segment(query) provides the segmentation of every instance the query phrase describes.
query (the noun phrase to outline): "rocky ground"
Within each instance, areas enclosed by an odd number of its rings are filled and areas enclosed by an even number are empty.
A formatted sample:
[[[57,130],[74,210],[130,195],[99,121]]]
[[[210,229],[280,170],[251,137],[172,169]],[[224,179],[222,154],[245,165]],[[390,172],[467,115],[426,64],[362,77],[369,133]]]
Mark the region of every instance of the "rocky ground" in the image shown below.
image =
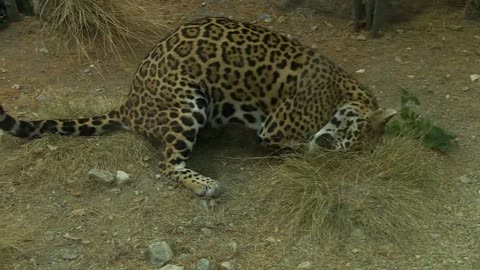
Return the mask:
[[[230,128],[203,133],[190,163],[192,167],[222,181],[228,190],[215,207],[168,182],[156,180],[155,151],[127,133],[98,138],[55,138],[38,145],[4,136],[0,137],[1,164],[0,178],[2,227],[0,238],[16,239],[10,248],[1,248],[0,263],[7,269],[159,269],[164,263],[171,264],[168,269],[328,269],[480,269],[480,120],[480,81],[473,81],[471,75],[480,74],[480,25],[463,21],[460,9],[440,8],[424,11],[407,22],[388,26],[381,39],[369,39],[367,33],[353,34],[350,20],[306,10],[281,11],[270,1],[180,1],[165,1],[165,13],[169,18],[167,24],[172,27],[190,19],[208,15],[227,16],[246,21],[252,21],[289,35],[317,48],[369,86],[379,98],[382,106],[399,107],[400,89],[407,89],[421,100],[420,112],[457,136],[458,149],[445,158],[445,173],[452,183],[447,197],[439,200],[434,222],[425,226],[415,242],[399,247],[386,243],[370,242],[359,232],[333,252],[327,251],[307,236],[296,240],[282,231],[282,224],[272,225],[269,207],[261,188],[268,179],[265,175],[277,161],[259,158],[269,153],[255,144],[253,132]],[[55,50],[54,45],[43,42],[40,24],[32,17],[0,31],[0,101],[10,111],[21,117],[55,116],[56,111],[65,111],[65,103],[73,109],[69,112],[74,115],[84,113],[77,110],[79,103],[92,104],[97,110],[107,109],[124,96],[139,59],[99,59],[91,63]],[[52,177],[39,167],[47,156],[57,156],[55,167],[66,170],[62,177]],[[97,160],[86,160],[83,167],[71,162],[79,155],[89,156],[100,151],[105,153]],[[88,176],[90,169],[109,170],[97,182]],[[140,57],[150,49],[139,45],[135,48]],[[129,175],[120,174],[120,180],[114,180],[120,169]],[[119,142],[133,145],[119,148]]]

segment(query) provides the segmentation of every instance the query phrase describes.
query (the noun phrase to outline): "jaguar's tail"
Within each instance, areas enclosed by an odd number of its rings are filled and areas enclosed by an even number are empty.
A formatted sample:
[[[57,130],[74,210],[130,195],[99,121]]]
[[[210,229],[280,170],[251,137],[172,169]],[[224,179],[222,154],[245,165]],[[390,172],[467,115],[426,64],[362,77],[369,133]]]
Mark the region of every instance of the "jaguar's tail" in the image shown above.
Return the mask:
[[[24,120],[18,120],[5,112],[2,106],[0,106],[0,129],[17,137],[33,139],[41,137],[50,134],[68,135],[77,136],[93,136],[100,135],[108,131],[119,129],[128,129],[127,123],[122,122],[122,118],[120,114],[120,110],[114,110],[105,114],[92,117],[75,119],[42,120],[36,120],[32,121]]]

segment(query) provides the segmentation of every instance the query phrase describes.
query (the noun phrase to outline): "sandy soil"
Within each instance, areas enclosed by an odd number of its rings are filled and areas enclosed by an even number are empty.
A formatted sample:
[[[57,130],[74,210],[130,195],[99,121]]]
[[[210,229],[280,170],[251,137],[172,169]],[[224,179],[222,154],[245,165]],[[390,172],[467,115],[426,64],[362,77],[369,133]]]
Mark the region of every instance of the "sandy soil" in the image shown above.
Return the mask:
[[[154,269],[142,253],[151,242],[166,240],[176,255],[172,262],[191,270],[201,257],[217,264],[229,260],[235,269],[295,269],[300,263],[311,262],[311,269],[480,269],[480,120],[480,83],[470,81],[470,74],[480,74],[480,26],[463,22],[460,10],[442,9],[426,11],[408,22],[387,27],[384,38],[359,40],[352,34],[350,21],[307,11],[288,13],[279,10],[269,1],[208,1],[165,1],[171,27],[190,19],[208,15],[227,16],[246,21],[255,21],[256,15],[265,13],[273,16],[273,22],[258,22],[274,30],[289,34],[306,44],[313,45],[350,72],[366,69],[355,75],[376,93],[383,107],[398,107],[401,88],[408,89],[422,101],[420,112],[458,136],[458,149],[449,156],[448,176],[452,182],[449,197],[441,200],[435,222],[426,226],[412,245],[398,248],[385,243],[349,242],[335,253],[323,252],[316,243],[306,237],[293,242],[280,228],[266,221],[269,205],[259,188],[267,180],[260,176],[274,161],[254,158],[268,153],[256,144],[253,133],[232,128],[206,132],[202,137],[190,163],[192,167],[224,182],[228,192],[222,197],[216,210],[206,209],[204,201],[195,197],[186,190],[174,187],[171,183],[154,180],[154,161],[128,160],[111,169],[123,169],[132,174],[134,181],[117,192],[92,184],[83,170],[79,179],[53,179],[39,175],[30,178],[28,169],[6,174],[0,171],[1,215],[14,229],[0,229],[3,238],[19,233],[19,242],[7,252],[1,252],[0,264],[7,269]],[[0,32],[0,100],[9,112],[32,119],[38,111],[41,117],[47,109],[53,117],[57,102],[85,102],[88,95],[94,104],[105,98],[119,101],[125,94],[139,59],[130,59],[122,62],[117,59],[100,59],[93,64],[103,72],[101,76],[87,63],[60,52],[42,41],[41,26],[35,18],[28,18]],[[86,147],[101,147],[106,140],[129,139],[128,135],[121,134],[116,137],[90,139],[70,138],[73,143],[54,141],[61,151],[67,145],[72,155]],[[30,143],[3,136],[0,142],[2,163]],[[149,48],[139,45],[136,49],[140,58]],[[182,261],[178,255],[191,253],[191,259]],[[155,157],[155,152],[147,149],[143,156]],[[466,174],[471,181],[462,182],[457,179]],[[59,164],[68,166],[68,159],[58,159]],[[462,29],[453,31],[454,25],[463,25]],[[49,53],[38,50],[47,46]],[[52,233],[56,236],[51,239],[45,236]],[[110,103],[96,106],[108,108]],[[112,156],[119,155],[112,149]]]

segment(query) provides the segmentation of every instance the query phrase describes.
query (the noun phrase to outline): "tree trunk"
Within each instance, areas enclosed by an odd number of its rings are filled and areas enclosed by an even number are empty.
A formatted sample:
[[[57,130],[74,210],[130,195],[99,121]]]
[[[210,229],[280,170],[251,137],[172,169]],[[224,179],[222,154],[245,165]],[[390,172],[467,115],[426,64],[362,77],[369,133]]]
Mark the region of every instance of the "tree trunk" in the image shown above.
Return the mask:
[[[475,20],[480,21],[480,0],[469,0],[465,8],[465,14],[464,12],[465,19],[470,20]]]
[[[23,18],[19,11],[18,10],[17,5],[15,0],[6,0],[7,13],[7,17],[10,22],[17,22],[22,20]]]

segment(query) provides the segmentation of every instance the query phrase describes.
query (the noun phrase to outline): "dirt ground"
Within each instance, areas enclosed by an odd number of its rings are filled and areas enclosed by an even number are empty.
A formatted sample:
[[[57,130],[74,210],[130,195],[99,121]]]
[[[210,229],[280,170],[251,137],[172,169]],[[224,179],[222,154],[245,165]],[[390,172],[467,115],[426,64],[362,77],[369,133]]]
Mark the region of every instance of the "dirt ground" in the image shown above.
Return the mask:
[[[214,211],[205,206],[205,201],[168,182],[155,180],[155,151],[145,146],[140,154],[127,147],[123,151],[112,150],[103,158],[119,158],[122,162],[104,169],[128,171],[134,182],[115,191],[91,182],[87,176],[88,168],[70,172],[69,156],[87,148],[93,150],[120,142],[136,141],[133,136],[122,134],[90,139],[70,138],[52,140],[50,151],[68,151],[68,155],[59,155],[57,166],[66,168],[65,178],[52,179],[29,171],[42,156],[34,157],[27,166],[18,165],[18,171],[5,173],[4,168],[18,152],[33,144],[4,135],[0,137],[0,179],[1,217],[9,227],[0,228],[0,238],[18,238],[13,247],[0,253],[0,266],[9,269],[156,269],[145,259],[144,251],[150,243],[166,240],[175,252],[172,263],[192,270],[201,257],[218,264],[229,260],[235,269],[296,269],[302,262],[306,269],[480,269],[480,98],[480,82],[471,82],[470,74],[480,74],[480,25],[463,22],[461,10],[447,8],[425,11],[408,22],[388,26],[382,39],[359,40],[351,33],[351,21],[305,10],[289,13],[279,10],[269,1],[227,1],[168,0],[164,1],[166,22],[172,28],[190,19],[209,15],[226,16],[253,22],[258,14],[271,14],[274,21],[257,23],[300,39],[304,44],[313,45],[350,72],[366,69],[355,75],[377,95],[382,106],[398,108],[401,89],[406,88],[423,102],[419,109],[422,114],[458,136],[458,149],[445,158],[446,173],[452,184],[447,197],[439,201],[435,221],[425,226],[414,242],[406,246],[396,247],[387,243],[372,243],[365,240],[347,242],[334,252],[326,252],[314,241],[306,237],[293,240],[282,231],[282,224],[273,225],[267,220],[269,207],[260,187],[267,181],[264,171],[269,170],[275,161],[255,158],[269,154],[255,143],[254,133],[233,128],[205,132],[194,152],[190,166],[223,182],[227,190]],[[98,111],[107,110],[125,95],[136,65],[149,48],[139,44],[136,49],[140,58],[121,61],[115,58],[101,59],[92,64],[102,71],[101,75],[87,62],[79,62],[70,55],[55,51],[55,47],[43,42],[40,23],[34,18],[28,18],[0,32],[0,101],[10,113],[26,118],[56,116],[56,103],[67,103],[74,107],[81,103],[92,104]],[[101,168],[103,160],[88,161]],[[192,255],[183,260],[181,253]],[[84,113],[73,110],[73,115]],[[47,47],[48,53],[39,49]]]

